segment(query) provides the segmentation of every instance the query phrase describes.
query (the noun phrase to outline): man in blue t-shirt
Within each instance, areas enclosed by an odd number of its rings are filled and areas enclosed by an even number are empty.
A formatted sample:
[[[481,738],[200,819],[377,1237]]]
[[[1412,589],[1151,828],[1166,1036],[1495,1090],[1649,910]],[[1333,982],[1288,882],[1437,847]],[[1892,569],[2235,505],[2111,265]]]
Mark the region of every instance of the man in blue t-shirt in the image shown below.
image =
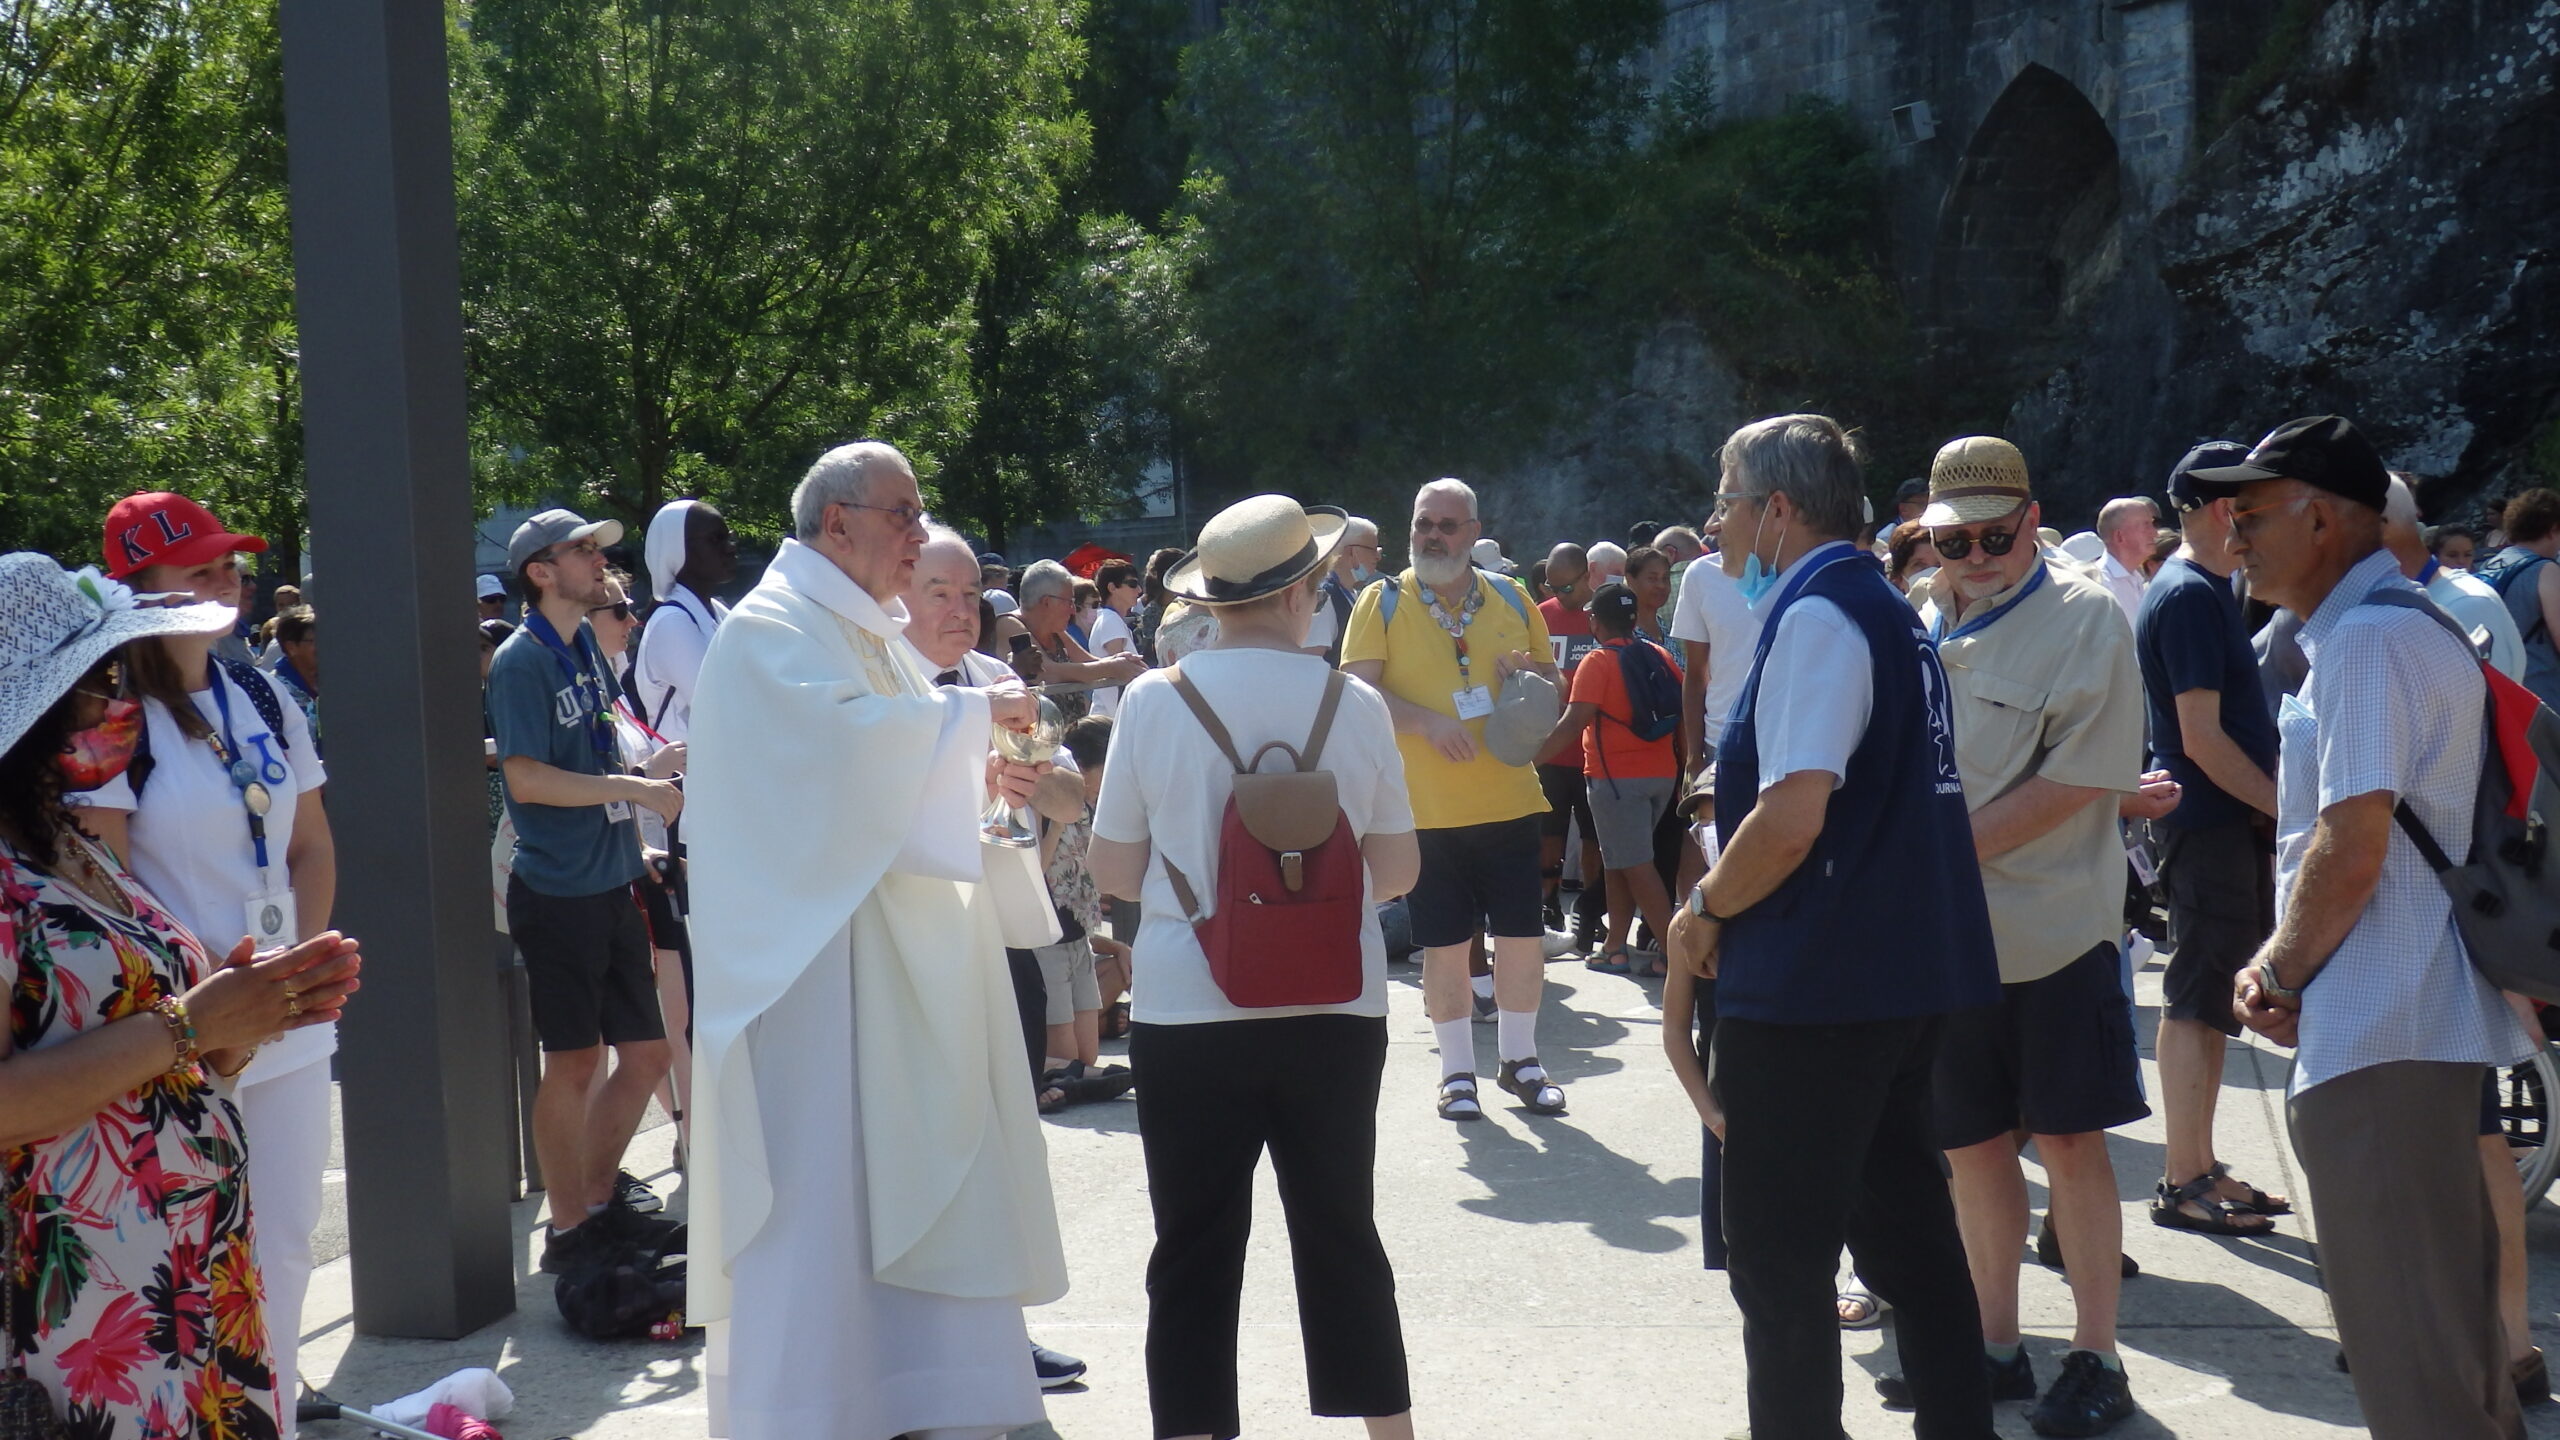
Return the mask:
[[[619,541],[623,526],[553,508],[530,517],[512,535],[508,557],[525,597],[525,623],[499,646],[490,664],[486,702],[517,840],[506,899],[508,930],[523,959],[534,1026],[546,1061],[532,1116],[533,1139],[549,1192],[550,1225],[540,1268],[559,1274],[604,1240],[662,1241],[675,1227],[616,1204],[622,1154],[670,1061],[642,913],[631,888],[644,871],[634,812],[644,806],[672,823],[683,806],[676,785],[628,773],[620,759],[610,710],[616,692],[612,672],[585,620],[589,610],[610,600],[603,546]],[[601,1089],[593,1084],[607,1044],[616,1052],[613,1072]]]
[[[2183,544],[2151,583],[2136,617],[2136,637],[2155,766],[2168,770],[2182,788],[2179,806],[2158,822],[2160,876],[2169,901],[2169,961],[2156,1043],[2167,1132],[2165,1170],[2151,1206],[2156,1224],[2213,1234],[2264,1234],[2289,1207],[2225,1173],[2216,1158],[2212,1132],[2228,1037],[2239,1033],[2231,1002],[2234,977],[2273,929],[2272,818],[2278,741],[2255,656],[2230,579],[2234,571],[2232,499],[2200,492],[2192,470],[2241,464],[2246,446],[2217,440],[2193,448],[2173,469],[2166,489],[2181,514]]]

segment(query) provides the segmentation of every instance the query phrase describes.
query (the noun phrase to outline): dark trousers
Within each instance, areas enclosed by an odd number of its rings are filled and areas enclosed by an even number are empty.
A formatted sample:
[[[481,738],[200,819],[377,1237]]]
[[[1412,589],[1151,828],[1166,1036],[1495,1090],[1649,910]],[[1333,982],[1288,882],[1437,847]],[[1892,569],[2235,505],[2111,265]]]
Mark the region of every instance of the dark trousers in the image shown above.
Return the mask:
[[[1046,1034],[1047,994],[1045,977],[1034,950],[1009,948],[1005,951],[1024,1036],[1029,1071],[1036,1093],[1044,1070],[1047,1046]]]
[[[1931,1075],[1940,1022],[1932,1018],[1829,1025],[1782,1025],[1723,1016],[1711,1042],[1710,1082],[1727,1114],[1721,1181],[1731,1287],[1744,1318],[1751,1434],[1755,1440],[1839,1440],[1842,1387],[1835,1281],[1838,1253],[1847,1244],[1862,1281],[1899,1311],[1895,1331],[1900,1358],[1914,1395],[1918,1440],[1990,1440],[1993,1430],[1976,1301],[1932,1131]]]
[[[2406,1060],[2360,1068],[2305,1090],[2290,1101],[2293,1139],[2318,1212],[2320,1267],[2369,1432],[2375,1440],[2519,1440],[2525,1431],[2509,1375],[2496,1291],[2497,1237],[2476,1148],[2480,1066]]]
[[[1266,1147],[1271,1155],[1290,1242],[1312,1411],[1322,1416],[1387,1416],[1412,1408],[1392,1271],[1373,1223],[1375,1120],[1387,1040],[1384,1020],[1319,1015],[1186,1025],[1134,1025],[1129,1035],[1144,1158],[1157,1238],[1148,1266],[1147,1372],[1155,1436],[1238,1435],[1237,1337],[1255,1171]]]

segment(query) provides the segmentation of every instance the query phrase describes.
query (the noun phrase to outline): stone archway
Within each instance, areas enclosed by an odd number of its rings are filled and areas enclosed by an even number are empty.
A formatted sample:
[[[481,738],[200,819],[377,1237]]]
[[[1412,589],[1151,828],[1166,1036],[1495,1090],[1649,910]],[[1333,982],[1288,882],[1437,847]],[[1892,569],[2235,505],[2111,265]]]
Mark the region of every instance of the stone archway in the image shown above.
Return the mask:
[[[2079,87],[2051,68],[2030,64],[2010,83],[1986,114],[1966,149],[1941,210],[1933,298],[1940,319],[1960,331],[2027,338],[2051,334],[2115,273],[2121,262],[2121,178],[2118,148],[2106,122]]]

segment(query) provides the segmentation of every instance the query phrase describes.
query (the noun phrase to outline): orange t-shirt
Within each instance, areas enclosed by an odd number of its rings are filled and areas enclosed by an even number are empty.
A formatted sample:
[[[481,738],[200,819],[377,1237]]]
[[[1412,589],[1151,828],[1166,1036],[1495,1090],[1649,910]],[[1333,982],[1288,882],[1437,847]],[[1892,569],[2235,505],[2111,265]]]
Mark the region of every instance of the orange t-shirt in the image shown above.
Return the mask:
[[[1680,771],[1674,730],[1657,740],[1642,740],[1629,727],[1632,711],[1616,650],[1630,643],[1653,643],[1649,641],[1611,640],[1592,652],[1584,663],[1575,666],[1568,703],[1597,705],[1599,715],[1583,735],[1584,770],[1588,778],[1676,778]],[[1678,663],[1659,645],[1652,646],[1676,675],[1680,674]]]

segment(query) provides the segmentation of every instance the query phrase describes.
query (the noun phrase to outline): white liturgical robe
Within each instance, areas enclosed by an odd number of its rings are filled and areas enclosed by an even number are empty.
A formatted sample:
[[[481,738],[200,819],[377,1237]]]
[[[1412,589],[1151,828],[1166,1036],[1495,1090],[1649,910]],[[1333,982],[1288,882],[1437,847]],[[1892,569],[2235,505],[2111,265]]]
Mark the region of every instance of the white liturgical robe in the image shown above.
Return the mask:
[[[989,711],[982,691],[934,688],[903,643],[904,605],[879,603],[819,552],[788,540],[763,580],[718,629],[695,691],[683,832],[689,848],[696,971],[694,1157],[687,1186],[692,1231],[704,1241],[689,1265],[689,1315],[713,1326],[712,1432],[747,1440],[879,1440],[911,1431],[938,1440],[997,1435],[1042,1417],[1020,1309],[1065,1293],[1064,1261],[1017,1013],[993,909],[977,881]]]

